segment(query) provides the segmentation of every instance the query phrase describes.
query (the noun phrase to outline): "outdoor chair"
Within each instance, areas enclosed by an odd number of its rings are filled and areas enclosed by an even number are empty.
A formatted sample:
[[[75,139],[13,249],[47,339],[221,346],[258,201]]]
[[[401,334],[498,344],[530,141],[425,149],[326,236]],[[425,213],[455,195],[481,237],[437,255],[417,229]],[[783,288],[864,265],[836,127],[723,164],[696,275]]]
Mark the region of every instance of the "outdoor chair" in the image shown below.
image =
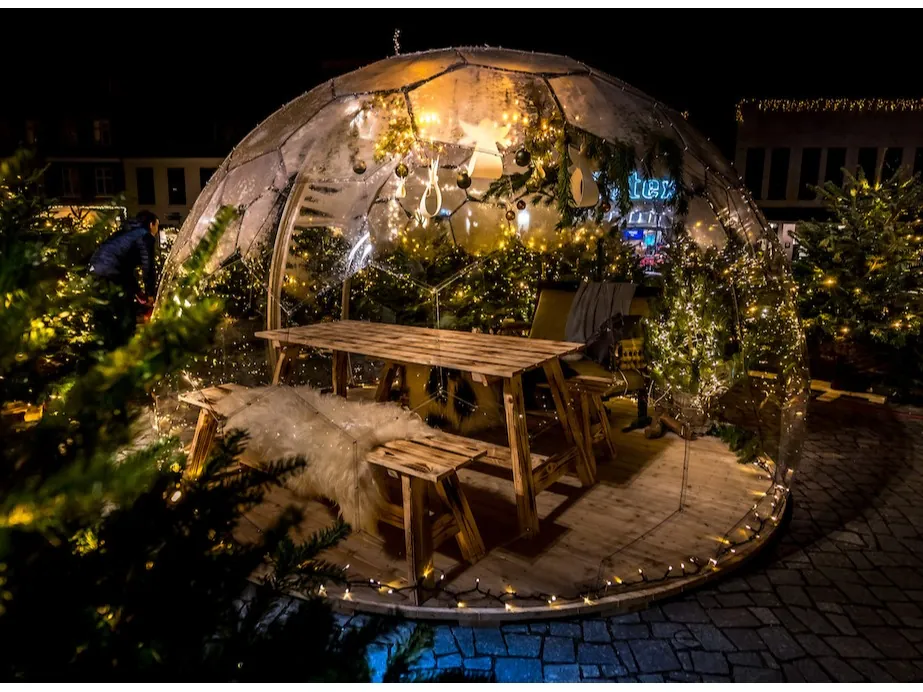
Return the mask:
[[[631,327],[630,336],[617,342],[610,356],[608,368],[591,359],[569,360],[562,363],[565,375],[576,394],[591,391],[602,399],[619,395],[635,395],[638,402],[638,418],[630,427],[642,427],[647,424],[647,411],[649,378],[644,352],[643,329],[640,322]],[[565,340],[566,323],[579,286],[577,282],[539,283],[536,305],[531,322],[507,322],[502,330],[508,334],[523,334],[535,339]],[[644,318],[650,314],[650,300],[656,293],[647,287],[639,286],[631,303],[628,316]]]

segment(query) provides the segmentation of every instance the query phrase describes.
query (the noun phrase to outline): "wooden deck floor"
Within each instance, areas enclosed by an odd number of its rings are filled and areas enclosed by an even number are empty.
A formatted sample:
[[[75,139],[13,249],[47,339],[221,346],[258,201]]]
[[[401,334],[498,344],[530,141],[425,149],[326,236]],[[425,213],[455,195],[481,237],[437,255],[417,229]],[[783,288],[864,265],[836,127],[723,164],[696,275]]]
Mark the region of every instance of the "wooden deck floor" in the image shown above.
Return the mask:
[[[742,465],[720,440],[708,436],[687,443],[673,434],[649,441],[641,431],[619,432],[632,417],[633,403],[619,400],[609,404],[619,453],[616,461],[609,459],[602,444],[597,446],[598,484],[582,489],[575,477],[567,476],[537,498],[541,534],[529,541],[516,539],[516,510],[510,478],[499,469],[476,467],[459,472],[488,551],[487,556],[473,566],[461,561],[455,541],[446,542],[436,551],[435,564],[440,586],[422,606],[414,607],[401,587],[406,586],[402,531],[382,525],[380,538],[356,532],[328,555],[329,559],[349,566],[348,575],[354,582],[349,594],[331,587],[328,593],[350,609],[400,613],[415,617],[446,617],[446,613],[474,609],[481,619],[542,611],[567,610],[566,604],[586,603],[633,591],[662,595],[687,586],[696,578],[682,578],[682,563],[688,572],[696,571],[690,558],[702,566],[699,576],[706,575],[709,560],[721,546],[723,537],[739,530],[743,539],[748,516],[757,504],[764,517],[771,511],[764,495],[773,488],[768,473],[755,465]],[[252,541],[287,505],[298,504],[306,516],[298,531],[307,534],[332,522],[335,510],[323,503],[299,499],[283,488],[276,488],[240,527],[239,539]],[[672,565],[670,579],[663,579]]]

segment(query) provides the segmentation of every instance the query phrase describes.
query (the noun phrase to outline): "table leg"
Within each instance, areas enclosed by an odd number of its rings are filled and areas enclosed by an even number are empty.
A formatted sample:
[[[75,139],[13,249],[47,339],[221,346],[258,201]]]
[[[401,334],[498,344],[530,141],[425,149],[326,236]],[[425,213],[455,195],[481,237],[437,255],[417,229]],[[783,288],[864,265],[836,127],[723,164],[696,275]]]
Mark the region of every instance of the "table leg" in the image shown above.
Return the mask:
[[[387,362],[382,370],[376,390],[375,400],[379,402],[385,402],[389,401],[392,387],[398,371],[398,367],[396,364]]]
[[[588,441],[584,439],[580,423],[567,386],[560,363],[556,358],[543,365],[558,416],[562,424],[568,442],[576,447],[578,452],[576,467],[578,478],[583,486],[588,486],[595,483],[594,463],[592,457],[592,452],[588,447]]]
[[[405,537],[405,549],[408,568],[408,581],[416,586],[411,593],[413,605],[420,605],[425,598],[424,590],[433,587],[434,581],[432,534],[426,503],[427,488],[424,479],[407,476],[401,476],[402,490],[403,518]]]
[[[283,347],[278,350],[276,363],[271,384],[276,385],[282,384],[289,377],[292,368],[293,362],[297,354],[297,350],[290,347]]]
[[[348,373],[348,353],[341,351],[333,351],[333,388],[334,394],[345,398],[347,395]]]
[[[538,520],[532,471],[530,446],[528,436],[526,415],[521,376],[517,374],[508,379],[504,379],[504,404],[512,462],[513,482],[517,503],[517,509],[520,529],[528,538],[538,534]]]
[[[599,395],[594,394],[592,397],[592,403],[599,416],[602,432],[607,444],[609,450],[610,456],[613,461],[617,459],[617,450],[613,436],[608,412],[602,399]]]
[[[589,450],[590,468],[595,479],[596,471],[595,457],[592,430],[592,415],[594,410],[591,406],[591,402],[590,395],[585,392],[580,392],[580,404],[582,423],[582,434]]]

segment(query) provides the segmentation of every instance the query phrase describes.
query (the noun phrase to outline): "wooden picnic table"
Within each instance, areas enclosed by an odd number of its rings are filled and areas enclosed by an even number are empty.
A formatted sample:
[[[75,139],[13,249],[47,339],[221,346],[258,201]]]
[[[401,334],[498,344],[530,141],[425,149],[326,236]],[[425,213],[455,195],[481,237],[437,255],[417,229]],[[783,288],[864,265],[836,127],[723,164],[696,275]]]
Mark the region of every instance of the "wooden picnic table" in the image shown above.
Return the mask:
[[[293,359],[301,349],[312,348],[333,351],[333,390],[338,395],[346,397],[349,352],[385,361],[376,396],[379,401],[387,400],[397,372],[402,366],[417,365],[448,368],[470,373],[474,381],[484,384],[502,381],[511,468],[520,528],[527,535],[538,534],[538,522],[535,495],[562,475],[572,460],[582,485],[595,483],[595,465],[589,441],[585,438],[563,374],[559,357],[582,350],[584,344],[349,320],[343,320],[255,333],[257,337],[269,340],[276,346],[278,358],[273,378],[274,385],[284,381]],[[530,450],[522,382],[522,373],[543,367],[558,415],[571,449],[552,457],[533,455]],[[502,455],[494,454],[490,457],[496,461]]]

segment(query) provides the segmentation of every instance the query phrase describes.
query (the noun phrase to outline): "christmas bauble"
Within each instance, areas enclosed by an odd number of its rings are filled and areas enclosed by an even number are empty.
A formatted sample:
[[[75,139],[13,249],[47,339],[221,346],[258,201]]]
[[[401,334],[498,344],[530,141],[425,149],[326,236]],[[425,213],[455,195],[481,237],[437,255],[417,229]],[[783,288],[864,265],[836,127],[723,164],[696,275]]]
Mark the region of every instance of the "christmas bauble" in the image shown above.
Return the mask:
[[[514,221],[516,217],[516,213],[511,209],[506,212],[506,219],[510,221]]]
[[[516,205],[518,210],[524,210],[526,207],[526,201],[521,199],[517,201]]]
[[[359,175],[363,174],[367,169],[367,166],[364,160],[357,160],[353,165],[353,169],[356,174]]]
[[[404,163],[399,163],[395,169],[396,175],[400,178],[405,178],[409,175],[409,170],[408,166]]]
[[[529,151],[523,148],[518,150],[515,154],[515,163],[519,166],[523,167],[528,166],[531,160],[531,155]]]
[[[467,171],[463,170],[458,173],[457,178],[457,186],[462,189],[466,189],[470,187],[472,181]]]
[[[601,205],[601,209],[603,213],[608,213],[611,209],[611,204],[607,201],[603,201]]]

